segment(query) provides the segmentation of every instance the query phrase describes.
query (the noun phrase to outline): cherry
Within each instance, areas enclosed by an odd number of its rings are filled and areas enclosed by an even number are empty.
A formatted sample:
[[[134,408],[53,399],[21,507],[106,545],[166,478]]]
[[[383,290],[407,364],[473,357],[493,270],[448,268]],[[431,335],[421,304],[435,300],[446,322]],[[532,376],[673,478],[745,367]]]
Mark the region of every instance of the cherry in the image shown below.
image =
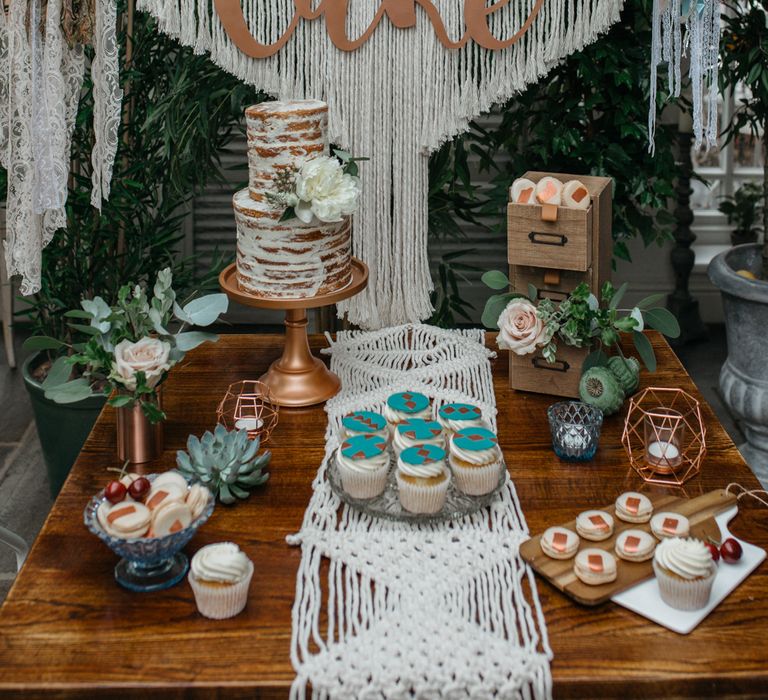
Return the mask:
[[[732,538],[728,538],[722,542],[720,549],[720,553],[724,561],[730,564],[734,564],[739,561],[742,555],[742,548],[738,541]]]
[[[144,477],[139,477],[132,482],[128,488],[128,492],[131,497],[136,500],[141,500],[149,492],[151,485],[148,479]]]
[[[126,486],[119,481],[114,480],[108,483],[105,489],[105,496],[110,503],[115,504],[124,500],[127,492]]]
[[[713,561],[717,563],[720,558],[720,552],[718,548],[715,544],[709,543],[704,543],[710,552]]]

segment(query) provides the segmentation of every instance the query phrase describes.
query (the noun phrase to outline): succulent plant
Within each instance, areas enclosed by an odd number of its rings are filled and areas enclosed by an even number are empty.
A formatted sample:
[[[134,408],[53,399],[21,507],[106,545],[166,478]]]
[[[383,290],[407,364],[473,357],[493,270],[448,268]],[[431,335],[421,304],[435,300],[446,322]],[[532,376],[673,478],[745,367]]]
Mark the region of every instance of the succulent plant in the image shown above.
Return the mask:
[[[635,392],[639,386],[640,374],[640,365],[637,359],[633,357],[624,358],[616,354],[608,359],[608,368],[618,381],[626,397]]]
[[[261,471],[269,462],[271,454],[268,450],[257,456],[260,444],[259,439],[249,440],[247,430],[229,431],[222,425],[217,425],[213,433],[207,431],[199,440],[195,435],[190,435],[187,442],[187,451],[177,451],[177,466],[185,477],[198,481],[207,486],[223,504],[233,504],[237,498],[244,499],[248,497],[250,489],[262,484],[268,479],[268,474]]]
[[[617,412],[623,404],[624,398],[624,392],[618,381],[611,371],[605,367],[593,367],[582,375],[579,386],[580,398],[586,403],[601,409],[606,416]]]

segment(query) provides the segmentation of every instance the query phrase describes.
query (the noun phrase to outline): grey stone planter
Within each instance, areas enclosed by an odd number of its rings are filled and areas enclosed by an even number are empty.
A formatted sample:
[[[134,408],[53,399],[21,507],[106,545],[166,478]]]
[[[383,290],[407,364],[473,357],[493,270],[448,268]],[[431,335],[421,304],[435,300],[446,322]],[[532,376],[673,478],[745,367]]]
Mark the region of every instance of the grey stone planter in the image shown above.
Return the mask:
[[[768,484],[768,282],[749,280],[736,274],[737,270],[746,269],[758,275],[761,264],[761,246],[757,244],[745,244],[733,248],[715,257],[708,267],[709,279],[722,291],[728,348],[728,357],[721,370],[720,387],[725,401],[735,415],[742,421],[747,442],[739,449],[763,484]]]

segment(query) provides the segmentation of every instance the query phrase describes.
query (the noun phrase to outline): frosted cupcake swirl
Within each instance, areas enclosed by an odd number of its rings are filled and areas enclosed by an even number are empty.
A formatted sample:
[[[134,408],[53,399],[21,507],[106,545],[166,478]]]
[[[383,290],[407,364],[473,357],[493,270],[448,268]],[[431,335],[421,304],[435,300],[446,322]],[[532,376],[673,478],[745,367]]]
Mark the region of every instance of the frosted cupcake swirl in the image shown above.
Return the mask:
[[[413,418],[417,418],[430,419],[432,412],[429,398],[422,394],[417,392],[402,392],[390,396],[382,412],[384,416],[389,423],[394,424]]]
[[[408,448],[402,452],[398,460],[398,470],[404,475],[419,478],[430,478],[439,476],[445,471],[445,452],[441,448],[432,446],[421,445]]]
[[[362,473],[376,471],[389,464],[389,454],[385,451],[373,456],[357,458],[347,457],[340,450],[337,457],[338,463],[352,471]]]
[[[418,444],[428,444],[442,447],[444,442],[442,427],[438,422],[421,419],[410,419],[398,425],[393,438],[393,445],[398,452]]]
[[[468,404],[456,403],[452,403],[441,407],[438,413],[438,420],[445,429],[451,432],[457,432],[462,429],[469,427],[486,427],[486,424],[478,407]]]
[[[235,543],[226,542],[208,545],[200,549],[194,556],[191,563],[191,570],[194,577],[199,580],[203,581],[227,583],[235,583],[240,581],[249,573],[250,563],[246,556]]]
[[[711,555],[704,543],[697,539],[670,538],[664,540],[657,546],[654,557],[658,565],[684,579],[688,580],[708,577],[712,571],[713,563]]]
[[[451,438],[450,447],[451,457],[470,464],[481,465],[492,463],[501,459],[501,451],[492,432],[481,428],[476,428],[458,432]]]

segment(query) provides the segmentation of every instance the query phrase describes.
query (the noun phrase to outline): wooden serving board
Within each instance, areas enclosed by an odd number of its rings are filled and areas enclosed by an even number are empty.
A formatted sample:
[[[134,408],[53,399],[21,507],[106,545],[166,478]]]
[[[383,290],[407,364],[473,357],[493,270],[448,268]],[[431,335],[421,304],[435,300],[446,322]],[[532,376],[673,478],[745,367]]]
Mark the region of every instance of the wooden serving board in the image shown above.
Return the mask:
[[[553,559],[544,554],[539,544],[542,532],[520,545],[520,553],[523,559],[529,563],[535,571],[564,593],[583,605],[593,606],[606,602],[613,596],[653,576],[652,560],[636,563],[617,558],[617,579],[610,583],[594,586],[585,584],[577,578],[573,571],[575,556],[566,560]],[[719,541],[720,531],[714,516],[735,505],[736,497],[720,489],[692,499],[662,494],[644,494],[653,502],[654,512],[669,511],[686,516],[690,523],[690,535],[706,541],[709,536]],[[597,509],[610,513],[614,518],[614,534],[603,542],[593,542],[580,537],[579,550],[594,547],[608,551],[615,555],[615,540],[623,530],[638,529],[651,533],[650,523],[627,523],[616,518],[614,504]],[[552,523],[576,532],[575,519],[565,523]]]

